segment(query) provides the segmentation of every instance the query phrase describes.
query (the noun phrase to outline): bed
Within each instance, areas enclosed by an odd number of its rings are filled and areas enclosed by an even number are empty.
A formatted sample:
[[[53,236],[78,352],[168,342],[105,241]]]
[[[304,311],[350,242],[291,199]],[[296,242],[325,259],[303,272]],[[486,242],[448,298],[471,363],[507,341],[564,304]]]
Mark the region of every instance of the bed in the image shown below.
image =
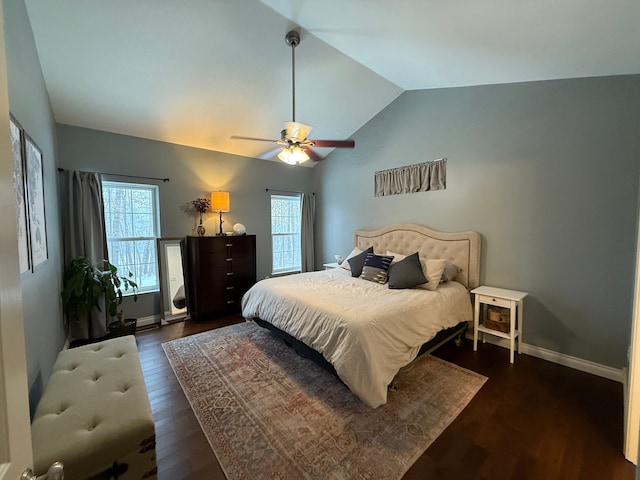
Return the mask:
[[[434,291],[424,288],[391,289],[386,285],[352,276],[350,271],[342,268],[265,279],[255,284],[242,298],[242,316],[279,334],[291,343],[306,346],[307,356],[320,363],[328,364],[335,373],[366,405],[375,408],[386,403],[388,388],[399,369],[412,361],[445,332],[450,337],[471,322],[473,313],[469,290],[479,285],[480,236],[476,232],[442,233],[417,224],[398,224],[375,230],[359,230],[355,232],[354,248],[364,251],[371,247],[376,254],[395,254],[398,258],[417,252],[422,265],[432,264],[428,260],[441,259],[458,267],[457,275],[450,281],[438,283]]]

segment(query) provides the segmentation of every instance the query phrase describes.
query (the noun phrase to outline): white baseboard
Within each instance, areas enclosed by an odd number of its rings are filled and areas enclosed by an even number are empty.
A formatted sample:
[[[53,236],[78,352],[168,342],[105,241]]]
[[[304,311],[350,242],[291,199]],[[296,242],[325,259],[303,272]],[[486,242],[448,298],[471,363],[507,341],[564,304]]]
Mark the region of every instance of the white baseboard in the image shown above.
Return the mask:
[[[147,316],[138,318],[137,324],[137,328],[142,328],[151,326],[156,325],[160,325],[161,320],[161,316],[159,315],[150,315],[152,316]]]
[[[187,318],[187,312],[175,315],[165,315],[163,319],[162,317],[160,323],[161,326],[165,326],[174,323],[182,322],[186,320]]]
[[[623,369],[618,369],[557,352],[533,345],[522,343],[521,348],[521,353],[539,358],[578,370],[622,383],[626,382],[625,374]],[[486,337],[487,343],[491,343],[509,349],[509,344],[508,340],[488,335]],[[516,351],[516,363],[518,353]]]

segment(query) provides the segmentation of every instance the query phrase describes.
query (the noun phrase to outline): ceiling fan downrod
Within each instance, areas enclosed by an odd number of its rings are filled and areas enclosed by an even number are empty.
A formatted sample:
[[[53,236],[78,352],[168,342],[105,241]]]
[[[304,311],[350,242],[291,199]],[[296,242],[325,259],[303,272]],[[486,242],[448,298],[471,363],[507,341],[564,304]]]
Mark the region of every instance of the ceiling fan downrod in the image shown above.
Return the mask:
[[[292,30],[287,33],[285,37],[285,41],[287,45],[291,46],[292,56],[292,121],[295,122],[295,58],[295,48],[299,45],[300,41],[300,35],[298,31]]]

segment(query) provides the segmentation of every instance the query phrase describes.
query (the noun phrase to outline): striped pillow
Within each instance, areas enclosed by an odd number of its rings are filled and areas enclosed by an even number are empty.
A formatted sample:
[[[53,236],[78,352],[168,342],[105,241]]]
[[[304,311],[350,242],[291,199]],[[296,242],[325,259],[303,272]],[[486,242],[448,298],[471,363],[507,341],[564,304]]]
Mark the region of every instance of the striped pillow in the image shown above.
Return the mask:
[[[388,271],[391,263],[394,257],[393,256],[379,255],[368,253],[360,277],[362,279],[382,284],[386,284],[387,280]]]

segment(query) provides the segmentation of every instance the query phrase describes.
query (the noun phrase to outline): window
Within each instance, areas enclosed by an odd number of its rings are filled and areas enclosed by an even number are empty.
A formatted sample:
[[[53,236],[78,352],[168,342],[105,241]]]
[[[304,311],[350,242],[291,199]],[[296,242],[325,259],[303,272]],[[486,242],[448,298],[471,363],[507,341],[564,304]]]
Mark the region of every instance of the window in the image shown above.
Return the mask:
[[[272,273],[276,274],[301,271],[301,197],[297,195],[271,195],[271,224],[272,246]]]
[[[103,181],[103,197],[105,212],[105,223],[109,261],[118,268],[118,274],[127,275],[129,271],[133,274],[133,279],[138,285],[140,293],[159,290],[156,245],[156,238],[160,237],[158,198],[158,186],[151,185]]]

